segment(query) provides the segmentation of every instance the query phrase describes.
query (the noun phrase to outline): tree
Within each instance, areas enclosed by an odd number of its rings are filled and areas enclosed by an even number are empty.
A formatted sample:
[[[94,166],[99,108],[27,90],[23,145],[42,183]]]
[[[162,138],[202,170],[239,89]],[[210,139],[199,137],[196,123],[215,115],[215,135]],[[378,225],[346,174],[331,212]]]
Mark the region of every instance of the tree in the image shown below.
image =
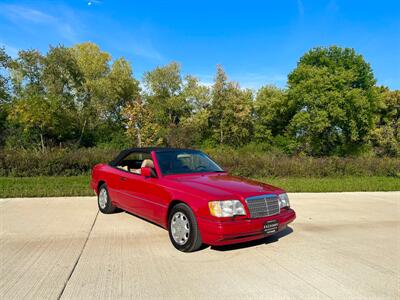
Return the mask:
[[[6,53],[4,48],[0,48],[0,108],[3,103],[9,102],[9,101],[11,97],[9,87],[9,77],[8,75],[9,67],[11,63],[11,59]]]
[[[36,94],[34,95],[44,94],[45,90],[43,82],[43,78],[44,58],[40,52],[36,50],[31,50],[23,51],[24,50],[18,52],[18,57],[12,65],[11,71],[13,88],[15,94],[17,98],[21,98],[25,95]]]
[[[250,140],[252,131],[252,92],[249,90],[241,90],[239,85],[236,83],[227,81],[227,77],[221,66],[218,66],[214,84],[212,91],[212,104],[210,110],[210,125],[213,132],[213,137],[214,141],[218,141],[221,145],[225,144],[228,145],[239,146],[246,143]]]
[[[123,113],[125,117],[126,121],[127,134],[132,142],[132,145],[139,147],[150,146],[157,146],[163,143],[163,139],[161,134],[162,130],[161,126],[154,121],[154,112],[150,109],[148,104],[144,103],[140,99],[129,104],[123,109]]]
[[[82,97],[82,88],[84,80],[83,74],[80,69],[71,49],[63,46],[51,47],[44,58],[43,81],[45,88],[46,99],[54,101],[52,105],[58,107],[57,112],[57,116],[58,128],[57,135],[53,137],[54,142],[59,143],[71,140],[78,140],[80,132],[77,120],[80,105],[80,100]]]
[[[156,113],[157,120],[161,125],[166,126],[175,125],[179,124],[180,118],[188,112],[189,108],[182,94],[182,81],[179,64],[174,62],[163,67],[157,67],[155,70],[145,73],[144,78],[144,84],[146,88],[145,96],[148,103]]]
[[[74,132],[76,132],[75,120],[76,112],[75,99],[79,93],[79,89],[82,81],[82,77],[76,62],[71,54],[69,49],[62,46],[57,47],[51,47],[46,56],[41,55],[38,51],[34,50],[26,51],[20,51],[18,58],[12,65],[12,70],[14,89],[16,97],[10,106],[9,120],[15,133],[21,132],[24,136],[28,137],[27,142],[39,143],[42,151],[45,151],[47,145],[51,146],[57,144],[74,137]]]
[[[362,56],[355,53],[353,49],[332,46],[328,48],[316,48],[311,50],[302,57],[294,71],[289,74],[288,81],[289,88],[288,93],[288,105],[287,109],[290,121],[287,128],[287,133],[298,142],[298,150],[314,155],[341,154],[357,153],[369,142],[378,97],[374,87],[375,81],[373,73],[369,64],[365,62]]]
[[[8,118],[23,127],[22,128],[23,133],[29,133],[34,141],[36,133],[40,139],[39,141],[42,152],[44,152],[46,148],[46,143],[45,141],[46,135],[53,135],[57,129],[58,106],[54,102],[46,100],[38,95],[31,95],[30,97],[19,99],[13,106]]]
[[[94,137],[100,131],[108,131],[121,130],[123,125],[122,113],[122,109],[124,105],[137,98],[140,91],[138,81],[133,78],[132,69],[130,65],[126,60],[122,58],[115,60],[110,68],[111,57],[108,53],[101,51],[99,47],[92,43],[84,43],[73,46],[72,51],[84,79],[82,86],[82,97],[78,98],[80,103],[78,113],[81,134],[80,135],[79,142],[86,138],[85,144],[95,144]]]
[[[119,58],[113,62],[110,72],[107,77],[108,84],[104,85],[108,87],[106,92],[109,100],[105,109],[108,113],[113,123],[117,126],[121,126],[122,122],[122,116],[121,112],[122,108],[135,99],[140,99],[140,93],[139,82],[133,78],[133,72],[131,67],[129,63],[123,58]]]
[[[256,141],[260,143],[271,141],[272,137],[282,134],[286,126],[288,120],[286,115],[287,105],[287,92],[274,86],[263,86],[258,90],[254,104],[254,136]]]
[[[79,100],[78,120],[80,129],[79,144],[84,139],[84,143],[89,145],[94,143],[91,133],[93,129],[99,126],[102,120],[101,116],[105,118],[104,109],[107,105],[107,98],[103,97],[104,93],[104,77],[110,72],[109,64],[111,57],[108,53],[102,52],[98,46],[89,42],[75,45],[71,50],[83,75],[84,79],[82,87],[82,96]]]
[[[211,102],[211,92],[209,87],[200,84],[198,78],[187,74],[183,82],[181,96],[184,98],[185,104],[188,108],[188,111],[180,117],[180,121],[178,125],[171,127],[169,138],[169,145],[177,147],[191,147],[194,145],[198,145],[208,136],[208,128],[209,110]]]
[[[5,134],[7,115],[7,106],[11,99],[9,83],[10,83],[9,72],[9,67],[12,61],[10,57],[6,53],[4,48],[0,48],[0,145],[2,145],[5,139]]]
[[[182,92],[182,81],[179,64],[174,62],[163,67],[158,67],[152,71],[145,73],[144,78],[145,91],[144,95],[144,99],[149,108],[154,114],[153,122],[159,125],[162,129],[162,135],[164,138],[164,143],[168,145],[172,144],[175,137],[175,130],[179,125],[182,119],[190,115],[190,105],[186,100]]]
[[[17,58],[12,65],[12,71],[11,69],[13,88],[16,98],[9,110],[8,120],[16,132],[21,131],[31,137],[32,142],[40,138],[38,142],[42,151],[45,151],[45,142],[46,134],[50,133],[50,127],[54,127],[52,112],[52,105],[45,96],[45,88],[43,80],[44,58],[37,50],[30,50],[26,51],[20,51]]]
[[[400,155],[400,90],[391,91],[387,88],[381,88],[381,101],[379,109],[378,108],[376,127],[373,132],[373,140],[376,151],[379,155],[383,155],[396,156]]]

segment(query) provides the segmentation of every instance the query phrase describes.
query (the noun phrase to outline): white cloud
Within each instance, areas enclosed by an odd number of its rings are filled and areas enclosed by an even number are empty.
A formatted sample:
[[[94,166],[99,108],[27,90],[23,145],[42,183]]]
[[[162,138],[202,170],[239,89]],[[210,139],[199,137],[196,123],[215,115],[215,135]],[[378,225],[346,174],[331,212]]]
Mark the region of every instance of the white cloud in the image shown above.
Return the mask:
[[[53,17],[38,10],[33,9],[26,7],[18,5],[0,5],[0,13],[13,22],[16,23],[23,20],[35,23],[42,23],[44,24],[49,23],[53,23],[57,21],[57,19]]]
[[[137,42],[132,42],[131,45],[125,50],[131,50],[135,55],[151,59],[158,60],[162,60],[163,58],[161,54],[155,49],[151,42],[147,41],[135,41]]]
[[[0,15],[6,18],[17,26],[30,31],[32,24],[47,26],[51,31],[51,29],[55,30],[63,37],[70,42],[76,42],[76,33],[72,26],[67,22],[58,17],[53,16],[36,9],[20,5],[0,5]]]
[[[153,60],[158,61],[162,61],[164,58],[161,53],[157,50],[150,39],[142,34],[138,33],[124,32],[121,30],[118,34],[111,39],[108,39],[109,42],[111,42],[113,47],[119,51],[127,54],[131,54]]]

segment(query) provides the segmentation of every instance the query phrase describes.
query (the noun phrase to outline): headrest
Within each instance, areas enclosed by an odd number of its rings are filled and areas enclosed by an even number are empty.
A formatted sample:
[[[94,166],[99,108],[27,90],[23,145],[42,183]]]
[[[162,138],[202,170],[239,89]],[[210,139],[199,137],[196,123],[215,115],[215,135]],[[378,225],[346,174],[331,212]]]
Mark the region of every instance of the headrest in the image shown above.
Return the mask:
[[[143,160],[143,161],[141,165],[142,169],[144,167],[154,168],[154,164],[152,160],[150,159],[147,159]]]

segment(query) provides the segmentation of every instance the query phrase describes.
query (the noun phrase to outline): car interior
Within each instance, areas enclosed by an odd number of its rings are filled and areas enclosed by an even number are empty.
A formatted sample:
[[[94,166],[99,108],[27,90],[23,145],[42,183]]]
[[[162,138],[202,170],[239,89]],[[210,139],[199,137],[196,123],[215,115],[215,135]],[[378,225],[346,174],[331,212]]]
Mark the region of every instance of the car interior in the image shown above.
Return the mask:
[[[122,159],[116,167],[125,171],[131,172],[131,173],[140,175],[141,173],[141,168],[146,167],[151,168],[152,177],[157,177],[156,174],[153,161],[150,155],[146,153],[132,153],[128,155],[123,159]]]

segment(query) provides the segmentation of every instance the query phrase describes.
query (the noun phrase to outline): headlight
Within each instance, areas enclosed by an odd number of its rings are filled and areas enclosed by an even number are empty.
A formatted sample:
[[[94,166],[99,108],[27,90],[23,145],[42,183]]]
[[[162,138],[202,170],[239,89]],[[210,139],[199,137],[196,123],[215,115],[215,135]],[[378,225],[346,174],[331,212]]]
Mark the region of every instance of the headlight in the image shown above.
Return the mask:
[[[279,194],[279,202],[280,208],[289,207],[290,207],[289,199],[287,194],[285,193],[281,194]]]
[[[245,215],[246,213],[244,208],[242,204],[239,200],[227,200],[223,201],[210,201],[209,203],[209,207],[210,213],[212,216],[219,217],[231,217],[235,215]]]

